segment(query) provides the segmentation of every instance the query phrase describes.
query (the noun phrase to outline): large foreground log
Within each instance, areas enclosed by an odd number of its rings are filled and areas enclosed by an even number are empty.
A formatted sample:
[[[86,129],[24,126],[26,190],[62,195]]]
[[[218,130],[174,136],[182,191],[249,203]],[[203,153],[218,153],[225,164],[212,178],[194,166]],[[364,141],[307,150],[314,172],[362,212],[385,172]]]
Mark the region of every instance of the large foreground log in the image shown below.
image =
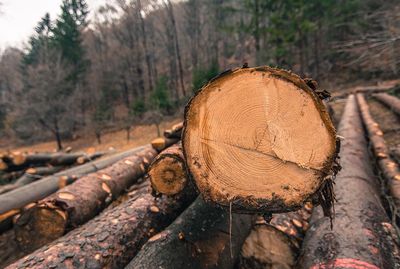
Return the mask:
[[[378,101],[382,103],[388,107],[399,116],[400,116],[400,99],[394,96],[392,96],[386,93],[378,93],[380,94],[375,94],[374,96]]]
[[[166,149],[159,154],[155,159],[150,166],[148,170],[148,174],[153,188],[155,192],[168,195],[174,195],[180,192],[189,184],[191,184],[189,178],[187,174],[187,169],[185,160],[183,155],[182,148],[180,142]]]
[[[301,244],[304,238],[305,233],[308,228],[308,221],[311,215],[312,204],[306,204],[303,208],[297,211],[288,213],[274,214],[270,222],[266,224],[264,219],[258,220],[242,247],[239,269],[253,269],[276,268],[288,269],[295,268],[297,258]]]
[[[225,72],[201,89],[185,108],[185,125],[182,142],[189,169],[200,191],[205,199],[226,206],[231,206],[234,210],[280,212],[299,208],[317,192],[322,189],[332,171],[337,152],[336,133],[326,108],[316,93],[298,76],[286,71],[267,67],[243,68]]]
[[[397,217],[400,218],[400,172],[399,165],[395,161],[391,159],[389,150],[383,137],[383,133],[380,128],[378,123],[374,120],[370,113],[368,105],[363,95],[357,93],[357,99],[363,121],[367,131],[370,144],[377,161],[380,170],[389,188],[389,192],[393,199],[394,205],[397,208],[392,211],[397,213]]]
[[[150,145],[144,146],[116,154],[105,159],[98,160],[54,174],[54,175],[43,178],[35,182],[4,194],[0,195],[0,215],[14,209],[18,209],[30,203],[42,199],[58,190],[61,186],[65,186],[65,184],[73,182],[75,178],[80,177],[86,174],[94,172],[104,168],[114,163],[119,160],[136,153],[146,148],[150,148]]]
[[[87,223],[55,241],[49,245],[41,248],[17,262],[6,268],[28,268],[32,269],[63,268],[112,268],[119,269],[124,267],[135,255],[149,238],[169,225],[195,198],[192,193],[187,194],[185,193],[172,197],[163,196],[156,198],[153,197],[148,189],[144,193],[142,188],[137,191],[140,191],[127,201],[111,209],[107,209],[103,213]]]
[[[324,218],[318,208],[313,212],[310,223],[310,227],[306,235],[298,268],[310,269],[337,268],[350,268],[385,269],[394,268],[393,243],[391,235],[388,231],[391,225],[379,198],[379,183],[372,171],[367,148],[367,142],[364,136],[362,124],[354,94],[350,95],[339,127],[339,134],[344,137],[344,144],[340,155],[343,168],[339,173],[335,182],[335,190],[337,201],[335,205],[335,216],[333,228],[331,230],[331,222],[328,218]]]
[[[90,174],[77,180],[72,184],[64,188],[53,194],[26,210],[22,211],[14,226],[19,246],[26,251],[36,249],[56,239],[64,234],[69,230],[73,229],[91,219],[107,206],[127,188],[138,181],[145,173],[148,166],[157,153],[154,149],[148,147],[130,156],[117,162],[110,166],[95,173]]]
[[[178,269],[182,268],[201,269],[209,269],[213,268],[224,269],[232,268],[236,262],[242,245],[251,228],[251,216],[245,215],[234,214],[230,216],[228,212],[220,208],[213,207],[205,203],[200,196],[177,220],[166,229],[160,233],[154,236],[145,244],[140,252],[129,264],[126,269]]]

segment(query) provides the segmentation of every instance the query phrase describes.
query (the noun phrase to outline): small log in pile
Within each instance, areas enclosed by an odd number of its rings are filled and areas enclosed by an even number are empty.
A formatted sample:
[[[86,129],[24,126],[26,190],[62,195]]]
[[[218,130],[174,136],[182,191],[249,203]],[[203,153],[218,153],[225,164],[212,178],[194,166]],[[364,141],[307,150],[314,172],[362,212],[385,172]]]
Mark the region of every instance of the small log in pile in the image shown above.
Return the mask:
[[[56,239],[64,234],[68,231],[79,226],[92,218],[96,215],[108,205],[126,189],[133,184],[145,174],[146,168],[157,154],[155,150],[150,147],[145,147],[144,149],[99,171],[80,178],[70,185],[53,194],[21,213],[14,226],[18,243],[23,250],[27,251],[36,249]]]
[[[186,108],[182,144],[188,167],[199,190],[205,199],[233,209],[237,211],[252,212],[266,211],[271,212],[280,212],[298,209],[308,200],[321,200],[329,209],[332,198],[330,191],[331,185],[329,179],[334,172],[334,164],[337,154],[336,133],[326,108],[321,99],[327,95],[315,89],[315,85],[307,83],[295,74],[282,70],[266,67],[244,68],[227,71],[211,81],[197,93]],[[322,198],[321,193],[327,197]]]
[[[312,205],[308,203],[301,209],[293,212],[278,214],[274,214],[270,222],[266,223],[264,219],[260,218],[254,226],[250,234],[244,243],[242,248],[239,269],[246,269],[281,268],[295,268],[298,254],[305,234],[308,228],[308,221],[311,215]]]
[[[357,93],[357,98],[358,104],[360,108],[361,114],[362,119],[367,131],[370,144],[377,161],[380,171],[385,179],[389,189],[390,194],[393,198],[394,206],[398,209],[392,211],[397,212],[397,217],[400,218],[400,212],[397,210],[400,210],[400,170],[398,165],[395,161],[391,159],[389,150],[386,145],[385,141],[383,137],[383,133],[380,128],[378,123],[373,119],[369,111],[369,107],[363,95]]]
[[[382,93],[378,94],[375,94],[374,97],[375,98],[380,102],[388,107],[395,113],[400,117],[400,99],[394,96],[392,96],[386,93]]]
[[[153,190],[157,193],[168,195],[174,195],[182,191],[186,187],[194,189],[193,183],[190,180],[187,170],[186,164],[182,150],[181,144],[179,143],[166,149],[159,154],[152,163],[149,168],[148,173],[152,186]]]
[[[330,219],[323,217],[320,210],[314,210],[310,223],[310,227],[306,235],[298,268],[310,269],[323,268],[359,268],[378,269],[395,268],[395,260],[396,254],[391,231],[392,227],[380,200],[379,181],[374,177],[368,156],[367,142],[364,136],[362,123],[357,106],[355,95],[350,95],[339,128],[339,134],[344,137],[341,154],[341,163],[343,168],[336,178],[335,190],[337,201],[335,205],[335,217],[333,227]]]
[[[107,209],[101,214],[92,220],[50,244],[39,249],[29,255],[9,266],[7,268],[33,268],[37,269],[54,268],[113,268],[117,269],[122,268],[131,260],[149,238],[160,231],[171,223],[195,198],[192,192],[187,193],[183,192],[173,197],[163,196],[155,198],[151,194],[147,188],[139,188],[133,196],[127,201],[113,208]]]
[[[178,142],[180,140],[177,138],[170,138],[164,137],[160,137],[155,139],[151,142],[152,147],[158,151],[159,152],[160,152],[170,146]]]
[[[41,153],[33,154],[13,153],[7,156],[3,156],[2,161],[5,165],[0,165],[0,170],[10,172],[15,171],[22,170],[28,167],[32,167],[49,165],[54,166],[66,166],[76,164],[82,164],[100,157],[105,154],[102,152],[92,153],[94,154],[78,153]]]
[[[6,185],[0,187],[0,194],[5,193],[31,183],[43,177],[44,176],[53,174],[63,169],[63,167],[59,166],[51,166],[47,167],[39,167],[31,168],[27,169],[23,175],[14,182],[10,184]]]
[[[0,195],[0,215],[14,209],[19,209],[30,203],[35,202],[42,199],[58,190],[59,188],[71,183],[77,178],[78,178],[89,173],[95,172],[112,164],[119,160],[136,153],[146,148],[150,148],[150,145],[144,146],[116,154],[107,158],[94,161],[86,164],[71,168],[47,177],[41,179],[28,185]]]
[[[173,125],[171,129],[168,129],[164,131],[164,137],[172,139],[174,138],[177,139],[181,139],[183,127],[183,122],[181,122],[174,125]]]
[[[226,210],[206,204],[200,196],[196,201],[165,230],[149,239],[138,254],[129,264],[126,269],[157,269],[161,268],[165,269],[186,268],[197,269],[210,268],[228,269],[233,268],[239,255],[241,246],[249,232],[251,228],[252,219],[250,215],[230,214]]]

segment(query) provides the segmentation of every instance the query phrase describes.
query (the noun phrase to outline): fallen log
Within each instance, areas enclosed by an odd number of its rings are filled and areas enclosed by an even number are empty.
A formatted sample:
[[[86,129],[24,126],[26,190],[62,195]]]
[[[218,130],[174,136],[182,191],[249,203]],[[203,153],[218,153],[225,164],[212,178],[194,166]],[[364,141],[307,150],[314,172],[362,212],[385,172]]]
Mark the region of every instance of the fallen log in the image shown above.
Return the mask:
[[[242,215],[236,214],[230,215],[228,211],[206,204],[200,197],[187,209],[165,230],[149,239],[138,254],[129,264],[126,269],[155,269],[161,268],[165,269],[186,268],[196,269],[227,268],[233,268],[236,262],[242,245],[251,228],[252,218],[250,215]]]
[[[367,142],[364,136],[362,124],[354,94],[350,95],[339,127],[339,135],[344,136],[344,144],[340,155],[342,168],[336,178],[334,187],[337,200],[335,204],[335,217],[333,227],[330,218],[324,218],[318,207],[314,210],[310,221],[310,225],[303,243],[302,251],[297,268],[315,269],[320,268],[358,268],[379,269],[394,268],[395,263],[393,253],[394,246],[392,235],[388,232],[392,227],[380,200],[379,183],[373,173],[368,155]]]
[[[41,167],[31,168],[27,169],[25,173],[13,183],[3,186],[0,187],[0,194],[2,194],[18,188],[22,186],[27,185],[35,181],[40,179],[44,176],[53,174],[63,169],[63,167],[58,166],[60,167]]]
[[[20,248],[27,251],[36,249],[60,237],[70,230],[75,228],[91,219],[120,195],[125,190],[130,186],[135,183],[145,174],[146,170],[152,159],[156,156],[157,152],[149,146],[142,150],[113,164],[108,167],[80,178],[73,183],[40,201],[34,206],[22,211],[20,216],[14,225],[14,228]]]
[[[397,114],[397,116],[400,116],[400,99],[394,96],[392,96],[386,93],[381,93],[373,95],[377,100],[386,106],[390,108],[393,112]]]
[[[172,128],[164,131],[164,135],[166,138],[170,138],[173,139],[173,138],[177,139],[181,139],[183,127],[183,121],[172,126]]]
[[[146,148],[149,149],[150,145],[144,146],[116,154],[107,158],[98,160],[79,166],[62,171],[51,176],[45,177],[37,181],[4,194],[0,195],[0,214],[2,214],[13,209],[18,209],[30,203],[42,199],[58,190],[61,185],[74,181],[73,179],[77,178],[86,174],[94,172],[104,168],[114,163],[119,160],[136,153]]]
[[[394,205],[397,209],[392,211],[397,212],[397,218],[400,218],[400,212],[397,210],[400,210],[400,172],[399,165],[395,161],[391,159],[389,150],[383,137],[383,133],[380,128],[378,123],[374,120],[370,113],[368,105],[363,95],[359,94],[356,96],[360,110],[362,119],[365,126],[367,132],[370,145],[374,154],[376,158],[379,169],[389,188],[389,192],[393,199]]]
[[[329,188],[328,178],[333,172],[333,167],[337,154],[336,133],[326,108],[316,93],[300,77],[287,71],[266,67],[246,68],[227,71],[211,81],[199,91],[188,104],[185,111],[185,126],[182,139],[183,149],[190,172],[199,190],[205,199],[226,206],[231,206],[233,210],[248,212],[260,211],[279,212],[294,210],[299,208],[325,186]]]
[[[100,157],[106,153],[103,152],[92,153],[94,154],[78,153],[40,153],[34,154],[14,153],[9,156],[11,161],[3,169],[0,165],[0,169],[11,172],[12,171],[16,171],[24,169],[28,167],[37,166],[49,165],[54,166],[66,166],[76,164],[82,164]]]
[[[180,142],[166,149],[159,154],[154,160],[151,164],[148,170],[148,173],[153,190],[158,193],[169,195],[174,195],[180,192],[189,184],[191,184],[187,171],[186,163],[183,155],[182,148]]]
[[[312,208],[311,204],[306,204],[303,208],[297,211],[288,213],[274,214],[269,224],[262,218],[257,221],[242,247],[239,268],[244,269],[282,268],[295,268],[297,258],[301,244],[304,238],[305,233],[308,228],[308,222]]]
[[[160,152],[170,146],[171,146],[179,141],[179,139],[177,138],[172,138],[161,137],[154,139],[151,143],[152,147],[158,151],[159,152]]]
[[[107,209],[100,215],[82,226],[74,230],[50,244],[43,247],[6,268],[28,268],[32,269],[57,268],[103,268],[116,269],[123,268],[139,251],[143,245],[149,238],[169,225],[195,198],[192,193],[187,194],[183,193],[173,197],[163,196],[155,198],[150,193],[148,189],[140,188],[134,196],[127,201],[113,208]]]

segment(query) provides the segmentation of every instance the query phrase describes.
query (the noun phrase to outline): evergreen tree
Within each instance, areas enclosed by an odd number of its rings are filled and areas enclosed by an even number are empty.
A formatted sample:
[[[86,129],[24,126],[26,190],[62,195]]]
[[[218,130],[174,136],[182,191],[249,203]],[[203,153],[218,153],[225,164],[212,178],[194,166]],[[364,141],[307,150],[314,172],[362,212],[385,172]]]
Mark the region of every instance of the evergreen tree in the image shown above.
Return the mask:
[[[73,66],[73,71],[70,77],[75,85],[81,77],[81,76],[85,71],[88,63],[84,56],[85,52],[82,43],[81,31],[88,25],[86,20],[88,13],[88,6],[85,0],[63,0],[61,7],[61,14],[59,18],[56,22],[56,26],[54,29],[54,39],[57,46],[61,49],[64,60]]]

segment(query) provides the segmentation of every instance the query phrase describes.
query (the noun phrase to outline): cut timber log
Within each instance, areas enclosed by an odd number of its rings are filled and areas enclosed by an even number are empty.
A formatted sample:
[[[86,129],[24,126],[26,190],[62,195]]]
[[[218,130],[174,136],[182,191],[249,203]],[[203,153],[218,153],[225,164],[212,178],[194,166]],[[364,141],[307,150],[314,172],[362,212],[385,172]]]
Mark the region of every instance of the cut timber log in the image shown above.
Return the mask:
[[[400,99],[394,96],[392,96],[386,93],[382,93],[378,94],[375,94],[374,96],[378,101],[382,103],[388,107],[395,113],[400,117]]]
[[[233,268],[237,260],[242,245],[251,228],[251,216],[235,214],[231,215],[231,224],[229,213],[220,208],[213,207],[207,204],[199,197],[178,219],[165,230],[149,239],[138,254],[129,264],[126,269],[156,269],[160,268],[167,269],[183,268],[200,269],[208,269],[215,268],[224,269]]]
[[[390,155],[391,155],[393,159],[395,159],[398,164],[400,164],[400,144],[395,147],[390,149]]]
[[[182,141],[183,149],[189,170],[199,190],[207,201],[212,201],[225,206],[232,206],[233,210],[248,212],[282,212],[300,208],[306,201],[311,199],[324,186],[328,186],[328,175],[332,174],[332,170],[337,154],[336,133],[326,108],[315,92],[298,76],[286,71],[267,67],[245,68],[225,72],[211,81],[199,91],[188,104],[185,111],[185,124]]]
[[[50,175],[62,170],[63,167],[58,166],[60,167],[42,167],[30,168],[26,170],[25,174],[24,174],[14,182],[14,183],[3,186],[0,187],[0,194],[2,194],[18,188],[22,186],[27,185],[41,178],[46,175]]]
[[[296,268],[312,269],[323,268],[354,268],[385,269],[394,268],[393,242],[390,231],[392,227],[380,200],[379,183],[372,171],[367,148],[367,142],[364,136],[362,124],[354,94],[350,95],[339,127],[339,134],[345,138],[341,153],[341,164],[343,168],[338,174],[334,184],[336,197],[334,224],[331,228],[331,219],[323,217],[319,208],[314,209],[310,222],[310,227],[306,233],[299,264]]]
[[[151,143],[152,147],[158,151],[159,152],[160,152],[170,146],[171,146],[179,141],[179,139],[177,138],[168,138],[161,137],[154,139]]]
[[[376,158],[379,169],[383,176],[389,188],[390,193],[393,199],[394,205],[397,209],[392,211],[397,212],[397,218],[400,218],[400,212],[397,210],[400,210],[400,172],[399,165],[395,161],[391,159],[389,150],[386,145],[385,141],[383,137],[383,133],[380,128],[378,123],[374,120],[370,113],[368,105],[363,95],[359,94],[356,96],[360,110],[362,119],[367,131],[368,136],[371,147]]]
[[[68,231],[86,222],[95,216],[123,192],[127,188],[138,181],[145,173],[147,167],[158,153],[153,149],[148,147],[95,173],[89,174],[77,180],[73,183],[44,199],[40,201],[34,206],[21,212],[21,216],[17,220],[14,226],[20,248],[26,251],[36,249],[56,239],[64,234]]]
[[[129,156],[147,148],[150,150],[151,146],[149,145],[144,146],[116,154],[105,159],[98,160],[60,172],[37,181],[4,194],[0,195],[0,214],[2,214],[13,209],[19,209],[32,202],[35,202],[42,199],[58,190],[60,186],[64,186],[64,184],[71,183],[74,179],[99,170],[104,168],[114,163],[119,160]]]
[[[155,159],[150,166],[148,170],[148,174],[152,185],[153,190],[158,193],[169,195],[174,195],[180,192],[188,185],[190,180],[187,174],[186,162],[185,161],[180,142],[166,149],[159,154]]]
[[[297,211],[288,213],[274,214],[270,222],[266,224],[264,219],[260,219],[253,228],[242,247],[239,269],[253,269],[276,268],[282,268],[287,269],[294,268],[297,260],[298,253],[306,231],[308,227],[308,221],[311,215],[312,205],[308,203],[301,209]]]
[[[150,237],[159,232],[171,223],[196,197],[191,194],[181,193],[180,195],[172,197],[162,196],[155,199],[147,189],[145,193],[140,188],[139,193],[125,202],[113,208],[107,209],[100,215],[82,226],[74,230],[50,244],[39,249],[6,268],[28,268],[32,269],[63,268],[98,268],[119,269],[124,267],[136,254]]]
[[[4,170],[9,171],[17,171],[32,166],[50,165],[55,166],[64,166],[76,164],[82,164],[91,160],[101,157],[105,152],[98,152],[93,154],[79,153],[42,153],[34,154],[14,153],[10,155],[11,162],[7,166]],[[0,169],[2,168],[0,165]]]
[[[164,136],[167,138],[172,138],[181,139],[183,127],[183,122],[180,122],[180,123],[173,125],[172,128],[164,131]]]

